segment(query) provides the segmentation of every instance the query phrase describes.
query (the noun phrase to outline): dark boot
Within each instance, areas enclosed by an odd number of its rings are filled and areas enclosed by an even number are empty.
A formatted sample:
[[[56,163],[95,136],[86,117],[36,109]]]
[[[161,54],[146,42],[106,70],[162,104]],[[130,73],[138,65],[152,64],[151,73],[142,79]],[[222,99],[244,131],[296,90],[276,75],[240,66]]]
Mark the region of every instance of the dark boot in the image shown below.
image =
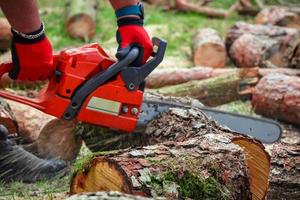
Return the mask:
[[[0,181],[7,182],[13,181],[30,182],[37,182],[35,181],[50,179],[56,177],[60,177],[66,174],[66,164],[64,161],[56,160],[44,160],[39,158],[20,147],[14,144],[7,138],[8,132],[6,128],[2,125],[0,125]]]

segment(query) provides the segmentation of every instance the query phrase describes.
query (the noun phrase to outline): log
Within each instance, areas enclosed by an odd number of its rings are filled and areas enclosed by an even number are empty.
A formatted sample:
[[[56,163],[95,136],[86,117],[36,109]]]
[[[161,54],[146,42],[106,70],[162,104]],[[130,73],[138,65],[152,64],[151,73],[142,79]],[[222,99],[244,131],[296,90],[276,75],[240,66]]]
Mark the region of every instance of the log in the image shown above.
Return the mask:
[[[229,29],[226,38],[226,48],[228,53],[231,58],[232,56],[230,53],[232,46],[238,38],[245,34],[250,34],[256,36],[268,38],[268,40],[276,40],[280,46],[279,51],[273,54],[268,60],[276,66],[281,67],[290,67],[290,61],[293,59],[294,53],[297,48],[299,44],[300,33],[298,30],[294,29],[268,25],[269,26],[263,25],[256,25],[248,24],[243,22],[239,22]],[[239,45],[245,47],[250,44]],[[256,60],[255,58],[250,60]],[[250,55],[244,55],[247,56],[252,56]],[[244,41],[247,42],[247,40]],[[235,58],[232,59],[235,60]],[[250,47],[249,50],[250,52]],[[258,54],[253,54],[256,55]]]
[[[97,10],[99,5],[99,1],[97,0],[68,0],[65,6],[66,14],[67,18],[66,16],[65,28],[67,33],[73,38],[77,38],[86,40],[90,39],[95,36],[96,28],[96,22]]]
[[[11,27],[8,21],[4,18],[0,18],[0,51],[5,51],[10,48],[10,46],[12,38]]]
[[[291,76],[280,74],[271,74],[264,77],[255,88],[253,92],[252,103],[256,113],[272,118],[281,120],[298,125],[300,125],[300,77],[295,76]]]
[[[169,95],[179,97],[183,97],[188,96],[197,99],[207,106],[216,106],[228,103],[236,100],[248,98],[251,96],[251,89],[257,82],[259,78],[249,78],[237,71],[236,72],[215,77],[200,81],[191,81],[178,85],[173,86],[169,86],[162,88],[158,89],[157,92],[164,95]]]
[[[18,124],[14,114],[11,109],[10,105],[2,98],[0,98],[0,124],[5,126],[10,134],[14,134],[18,133],[19,127],[18,129]]]
[[[253,16],[257,15],[258,11],[259,13],[260,8],[258,6],[258,8],[253,6],[252,2],[249,0],[237,0],[239,1],[235,1],[237,2],[231,6],[230,10],[232,11],[236,11],[238,14],[243,15],[249,15]]]
[[[216,30],[209,28],[205,28],[207,29],[202,29],[197,32],[193,39],[193,60],[195,65],[198,66],[208,66],[218,68],[224,67],[226,63],[226,50],[224,42],[219,35]]]
[[[222,68],[200,67],[194,67],[192,68],[180,68],[176,69],[172,68],[160,69],[156,70],[148,76],[146,83],[146,87],[151,89],[160,88],[165,86],[176,85],[188,82],[194,80],[202,80],[227,74],[234,73],[238,73],[243,74],[247,77],[258,77],[260,78],[269,74],[274,73],[278,73],[295,76],[300,76],[300,69],[280,68],[249,68]]]
[[[225,10],[213,8],[205,6],[200,6],[193,4],[195,3],[190,2],[187,0],[175,0],[175,8],[178,10],[186,12],[193,12],[210,17],[225,18],[229,15],[229,14],[230,13]]]
[[[135,137],[131,136],[130,141],[132,145],[139,144],[140,137],[145,139],[144,147],[139,147],[95,154],[81,168],[77,169],[72,179],[70,190],[71,194],[84,192],[107,191],[112,190],[136,195],[151,196],[163,196],[169,199],[187,198],[198,199],[208,199],[212,198],[221,199],[250,199],[251,194],[253,199],[264,199],[268,187],[269,157],[261,144],[256,141],[222,129],[196,108],[183,109],[175,108],[160,116],[149,124],[146,130]],[[107,138],[107,141],[115,140],[117,143],[117,138]],[[123,139],[118,141],[123,144]]]
[[[238,67],[246,68],[250,68],[256,66],[261,66],[263,62],[269,59],[275,54],[279,51],[280,45],[275,39],[271,39],[263,36],[257,36],[250,34],[244,34],[235,41],[232,45],[229,51],[229,55],[233,63]]]
[[[256,24],[271,25],[275,25],[284,27],[300,29],[300,15],[296,13],[285,7],[275,6],[270,6],[272,7],[267,7],[261,10],[261,12],[255,17],[254,22]]]

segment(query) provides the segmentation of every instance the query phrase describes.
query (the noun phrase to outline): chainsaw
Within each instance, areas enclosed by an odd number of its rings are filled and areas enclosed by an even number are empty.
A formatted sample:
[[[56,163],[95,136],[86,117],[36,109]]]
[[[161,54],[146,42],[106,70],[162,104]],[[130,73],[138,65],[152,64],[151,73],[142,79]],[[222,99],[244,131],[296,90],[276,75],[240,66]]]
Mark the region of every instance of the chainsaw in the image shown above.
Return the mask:
[[[108,56],[101,46],[97,44],[91,44],[76,48],[67,49],[54,56],[55,73],[50,77],[48,83],[39,93],[34,99],[16,95],[5,91],[0,91],[0,96],[20,103],[28,105],[52,116],[66,120],[74,120],[112,129],[121,131],[125,133],[131,133],[148,123],[160,114],[174,107],[185,107],[187,106],[172,102],[147,100],[143,98],[144,94],[143,90],[140,86],[151,72],[162,62],[167,46],[166,42],[157,38],[153,38],[152,40],[155,51],[152,58],[146,63],[139,67],[131,66],[131,63],[136,60],[139,54],[139,49],[134,47],[125,58],[116,62]],[[265,143],[272,143],[277,141],[281,136],[282,131],[278,123],[271,120],[246,116],[217,110],[205,107],[199,108],[205,113],[210,116],[222,125],[236,132],[253,137]],[[12,71],[12,63],[7,63],[0,66],[0,79],[5,73]]]

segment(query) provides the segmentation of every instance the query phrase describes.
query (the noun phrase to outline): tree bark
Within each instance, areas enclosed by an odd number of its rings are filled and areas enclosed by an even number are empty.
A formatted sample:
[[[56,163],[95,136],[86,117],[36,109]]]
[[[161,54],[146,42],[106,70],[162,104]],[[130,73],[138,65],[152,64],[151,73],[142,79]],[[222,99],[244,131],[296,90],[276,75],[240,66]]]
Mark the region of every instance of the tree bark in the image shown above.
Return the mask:
[[[174,199],[181,198],[208,199],[213,197],[217,199],[250,199],[251,192],[253,199],[263,199],[268,188],[269,158],[262,145],[256,141],[222,129],[196,108],[184,109],[174,108],[160,116],[149,124],[145,132],[140,133],[139,137],[132,136],[128,142],[134,146],[136,142],[140,145],[139,138],[143,138],[145,142],[141,148],[127,149],[95,155],[90,160],[87,164],[77,171],[73,177],[71,187],[71,193],[115,190],[131,194],[137,194],[147,196],[162,196]],[[112,140],[123,142],[115,137],[107,140],[108,142]],[[209,192],[202,187],[210,187]]]
[[[99,1],[97,0],[71,0],[66,3],[66,13],[67,17],[66,19],[65,28],[67,32],[70,36],[74,38],[85,39],[85,40],[90,39],[95,35],[96,29],[96,18]]]
[[[177,10],[184,11],[188,11],[197,13],[210,17],[225,18],[227,17],[229,13],[225,10],[212,8],[204,6],[199,6],[192,3],[187,0],[175,0],[175,6]]]
[[[300,15],[292,11],[285,7],[273,6],[269,7],[267,7],[262,10],[255,18],[254,22],[257,24],[270,25],[275,25],[289,28],[293,28],[300,29]]]
[[[230,53],[232,47],[236,40],[245,34],[250,34],[258,37],[265,37],[268,41],[276,40],[280,46],[279,50],[271,55],[271,56],[268,60],[272,63],[278,67],[287,67],[291,65],[290,61],[293,59],[294,53],[297,48],[299,44],[300,33],[298,30],[294,29],[287,28],[275,26],[258,25],[254,25],[241,22],[237,22],[234,26],[230,28],[227,34],[226,41],[226,45],[227,51],[230,57],[232,56]],[[246,47],[250,44],[245,44],[240,47]],[[251,52],[251,43],[248,52]],[[253,54],[257,56],[257,53]],[[244,55],[247,56],[252,56],[250,55]],[[242,50],[244,49],[239,49]]]
[[[251,89],[257,82],[259,78],[249,78],[245,75],[237,71],[236,72],[215,77],[200,81],[191,81],[178,85],[173,86],[169,86],[162,88],[158,89],[157,92],[164,95],[169,95],[173,96],[182,97],[188,96],[200,100],[204,105],[209,106],[216,106],[224,104],[240,99],[245,98],[249,98],[251,95]]]
[[[5,51],[10,48],[10,46],[12,38],[11,27],[8,21],[4,18],[0,18],[0,51]]]
[[[219,69],[208,67],[194,67],[192,68],[180,68],[176,69],[172,68],[162,69],[156,70],[148,76],[146,83],[146,87],[151,89],[160,88],[165,86],[176,85],[188,82],[194,80],[201,80],[219,76],[232,73],[236,73],[245,74],[242,76],[251,77],[256,77],[260,78],[269,74],[274,73],[278,73],[295,76],[300,76],[300,69],[280,68],[223,68]]]
[[[206,28],[206,29],[199,30],[193,39],[193,60],[195,65],[200,66],[208,66],[218,68],[224,67],[226,63],[226,50],[225,45],[223,40],[220,36],[215,30],[210,28]]]
[[[255,88],[253,92],[252,104],[256,112],[257,113],[271,118],[278,119],[291,123],[298,125],[300,125],[300,78],[296,76],[289,76],[281,74],[272,74],[263,78]]]

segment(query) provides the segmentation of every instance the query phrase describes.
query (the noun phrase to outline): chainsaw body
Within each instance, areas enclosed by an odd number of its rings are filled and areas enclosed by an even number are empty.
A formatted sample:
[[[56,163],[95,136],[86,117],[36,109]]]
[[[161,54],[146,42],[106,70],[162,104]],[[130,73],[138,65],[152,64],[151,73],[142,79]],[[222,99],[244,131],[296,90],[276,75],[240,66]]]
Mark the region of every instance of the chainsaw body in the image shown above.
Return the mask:
[[[138,88],[145,79],[160,63],[163,59],[167,43],[154,37],[153,43],[158,49],[153,58],[142,66],[138,67],[129,66],[137,57],[139,53],[138,48],[133,48],[123,60],[116,62],[110,58],[98,44],[87,45],[79,48],[68,49],[63,51],[58,55],[54,56],[54,64],[56,67],[56,72],[49,80],[48,84],[40,91],[36,98],[32,99],[12,94],[4,91],[0,91],[0,96],[15,101],[25,104],[40,110],[50,115],[67,120],[75,120],[110,128],[127,132],[132,132],[136,127],[143,99],[143,92]],[[10,71],[12,64],[0,66],[0,75]]]

